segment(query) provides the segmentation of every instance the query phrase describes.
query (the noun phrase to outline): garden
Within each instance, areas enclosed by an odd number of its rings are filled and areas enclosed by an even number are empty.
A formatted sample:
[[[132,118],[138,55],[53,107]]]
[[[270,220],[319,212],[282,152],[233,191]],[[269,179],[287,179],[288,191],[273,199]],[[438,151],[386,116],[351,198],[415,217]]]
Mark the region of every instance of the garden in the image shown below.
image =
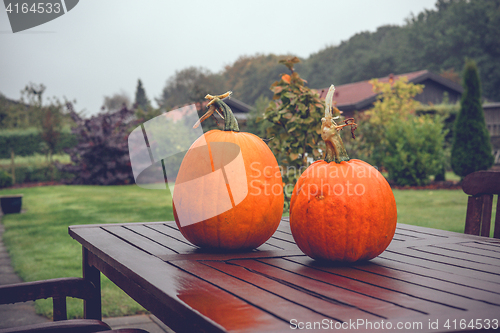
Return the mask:
[[[38,126],[20,130],[2,130],[0,138],[5,143],[1,152],[2,186],[1,195],[23,194],[22,214],[4,215],[2,221],[6,230],[2,238],[9,251],[16,272],[25,282],[60,277],[80,276],[81,272],[81,245],[68,236],[68,226],[78,224],[92,224],[161,221],[170,221],[174,219],[171,194],[167,191],[146,190],[137,186],[131,173],[126,137],[136,125],[158,115],[160,111],[152,108],[139,84],[134,108],[122,108],[86,119],[72,110],[71,103],[58,103],[45,107],[38,103],[27,104],[22,111],[38,115],[38,122],[19,117],[15,121],[30,121]],[[422,90],[421,86],[401,80],[387,83],[372,82],[374,90],[380,94],[372,109],[357,117],[357,129],[349,122],[352,132],[343,131],[346,147],[350,154],[380,166],[383,174],[392,185],[397,207],[398,223],[414,225],[463,233],[468,196],[460,189],[459,182],[473,167],[486,169],[491,166],[492,158],[485,152],[485,165],[465,165],[459,157],[460,150],[454,142],[460,142],[460,124],[462,113],[453,113],[457,106],[445,108],[444,112],[428,112],[412,98]],[[289,74],[284,74],[270,87],[274,94],[273,101],[262,112],[254,130],[263,137],[275,139],[266,140],[284,170],[298,170],[315,159],[321,159],[325,149],[320,133],[314,126],[320,122],[325,105],[293,68],[298,59],[293,58],[281,62],[289,69]],[[102,291],[103,317],[111,317],[142,313],[147,311],[102,275]],[[81,301],[71,299],[68,303],[69,317],[83,317]],[[51,300],[40,300],[36,302],[37,312],[49,318],[52,313]],[[473,81],[472,88],[466,91],[474,95],[475,66],[469,62],[464,82]],[[295,184],[300,174],[283,172],[283,184]],[[454,189],[441,189],[438,185],[443,183],[443,178],[455,185]],[[290,193],[285,192],[284,214],[288,215]],[[453,126],[447,125],[445,119],[452,116],[457,118]],[[468,101],[466,92],[462,101],[462,106],[475,103]],[[477,115],[468,114],[466,119],[478,119]],[[478,132],[484,131],[484,127],[478,122]],[[23,115],[16,104],[16,115]],[[340,121],[340,110],[333,108]]]
[[[493,162],[492,149],[483,114],[481,88],[490,99],[499,100],[498,79],[498,41],[498,3],[483,1],[438,1],[437,10],[426,11],[409,19],[405,26],[383,26],[372,32],[361,32],[337,46],[330,46],[306,59],[273,55],[242,56],[219,73],[195,67],[183,68],[168,80],[154,107],[139,79],[133,102],[122,94],[106,96],[101,111],[91,116],[75,110],[75,101],[45,98],[45,85],[30,83],[24,88],[17,102],[0,95],[0,196],[22,194],[22,212],[0,216],[5,229],[2,240],[8,250],[15,271],[25,282],[82,275],[82,246],[68,235],[68,226],[75,225],[168,221],[174,220],[173,197],[169,191],[148,190],[135,185],[126,139],[133,129],[165,112],[186,104],[204,105],[206,94],[234,90],[234,97],[252,107],[240,129],[262,138],[274,155],[280,167],[285,198],[283,208],[284,216],[289,215],[292,190],[306,167],[316,160],[324,159],[327,148],[321,134],[326,105],[315,88],[369,80],[377,97],[368,110],[357,110],[352,120],[347,118],[333,105],[333,122],[343,129],[340,133],[348,155],[377,167],[390,184],[396,202],[398,223],[463,233],[468,200],[461,188],[461,180],[473,171],[491,169]],[[425,87],[403,79],[385,81],[373,79],[393,72],[406,73],[426,68],[463,87],[462,102],[453,104],[443,95],[440,103],[421,104],[415,100]],[[114,317],[143,313],[147,311],[102,274],[102,317]],[[68,299],[69,318],[81,318],[83,314],[81,300]],[[37,300],[36,312],[49,318],[52,314],[52,300]],[[221,127],[222,119],[214,114],[203,122],[203,132]],[[201,106],[198,111],[200,118],[207,110]],[[467,57],[475,57],[478,63],[466,61]],[[497,205],[494,199],[492,216]]]

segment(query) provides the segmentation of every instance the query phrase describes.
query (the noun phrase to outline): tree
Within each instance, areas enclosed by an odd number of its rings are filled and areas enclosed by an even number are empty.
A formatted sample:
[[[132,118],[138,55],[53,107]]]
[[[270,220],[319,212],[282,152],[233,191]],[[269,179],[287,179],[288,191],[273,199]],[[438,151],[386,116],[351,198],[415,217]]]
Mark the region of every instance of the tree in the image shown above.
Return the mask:
[[[473,60],[468,60],[464,68],[463,77],[463,82],[464,92],[461,99],[460,107],[460,111],[455,122],[451,159],[451,165],[454,172],[463,178],[473,172],[490,168],[493,164],[494,160],[489,134],[486,127],[484,115],[481,102],[481,90],[479,76],[476,64]]]
[[[264,121],[264,117],[265,111],[268,106],[270,102],[269,98],[262,96],[256,100],[254,105],[248,114],[246,126],[247,126],[247,131],[256,135],[260,137],[266,137],[267,128],[272,124],[270,122]]]
[[[60,140],[64,118],[65,105],[56,98],[53,98],[48,105],[42,105],[43,101],[43,95],[46,89],[46,87],[42,84],[38,85],[31,83],[26,85],[23,91],[21,100],[29,105],[28,111],[29,111],[31,121],[35,124],[39,131],[43,142],[47,160],[51,165],[53,161],[52,156]]]
[[[47,151],[46,153],[47,159],[52,165],[52,156],[60,140],[62,130],[63,116],[63,110],[64,106],[59,103],[61,102],[57,101],[53,103],[48,106],[42,108],[40,114],[40,119],[39,128],[42,140],[43,140],[47,147]]]
[[[190,67],[174,73],[176,74],[169,78],[162,92],[162,95],[156,101],[163,111],[169,111],[173,108],[182,106],[189,103],[200,103],[205,100],[205,97],[208,92],[226,91],[226,88],[220,75],[214,74],[205,68],[197,67]]]
[[[0,96],[0,128],[26,128],[31,126],[29,116],[29,107],[24,103],[17,101],[11,100],[3,96]]]
[[[107,112],[113,112],[123,109],[121,108],[125,108],[129,109],[131,106],[130,98],[128,94],[124,91],[119,92],[121,93],[116,93],[111,96],[105,96],[104,98],[103,105],[100,109]]]
[[[260,96],[271,98],[273,94],[269,89],[270,86],[282,72],[282,67],[279,61],[293,56],[278,56],[273,54],[267,55],[257,54],[253,56],[241,56],[232,64],[225,67],[222,75],[224,83],[228,90],[232,90],[234,93],[233,97],[251,105],[255,103]]]
[[[481,72],[481,79],[484,84],[484,92],[485,96],[494,100],[500,100],[500,93],[498,89],[500,82],[500,64],[497,60],[500,56],[500,0],[481,0],[477,1],[455,0],[437,0],[436,5],[436,10],[427,10],[408,20],[408,42],[412,49],[412,53],[407,59],[413,68],[422,69],[424,68],[438,72],[442,69],[455,68],[463,68],[467,57],[477,59],[477,65]]]
[[[359,139],[354,143],[361,151],[364,158],[368,159],[370,163],[379,166],[384,165],[383,161],[386,155],[386,149],[388,142],[386,135],[387,129],[389,125],[397,120],[407,120],[415,111],[419,107],[420,103],[414,100],[415,96],[423,91],[423,85],[416,85],[408,82],[405,76],[394,82],[392,78],[388,83],[381,82],[376,79],[370,81],[373,87],[373,91],[378,94],[377,99],[374,103],[374,107],[364,113],[364,117],[358,119],[359,127]]]
[[[161,114],[161,110],[153,107],[149,99],[147,98],[146,93],[143,87],[142,82],[139,78],[138,82],[135,95],[135,99],[133,107],[135,111],[135,115],[140,122],[145,122]]]
[[[134,107],[137,108],[147,109],[150,105],[150,102],[146,95],[146,93],[143,87],[142,82],[139,78],[138,80],[137,87],[136,89]]]
[[[404,26],[381,26],[374,32],[361,32],[335,46],[330,46],[312,55],[304,61],[304,67],[301,71],[303,77],[307,79],[310,86],[319,88],[328,87],[334,78],[337,85],[386,76],[392,73],[404,73],[426,69],[437,73],[455,68],[463,68],[465,57],[475,58],[484,84],[484,96],[490,99],[500,101],[500,61],[500,0],[479,0],[475,1],[459,0],[437,0],[435,9],[427,10],[410,17]]]
[[[320,98],[318,94],[306,86],[304,81],[294,69],[294,65],[301,60],[295,57],[281,62],[290,70],[291,74],[282,74],[280,80],[273,83],[270,87],[274,94],[273,98],[265,112],[264,118],[272,124],[267,130],[267,136],[270,140],[268,144],[275,155],[282,169],[285,197],[285,205],[287,209],[294,185],[301,174],[312,161],[321,157],[321,141],[321,119],[324,113],[324,103]]]

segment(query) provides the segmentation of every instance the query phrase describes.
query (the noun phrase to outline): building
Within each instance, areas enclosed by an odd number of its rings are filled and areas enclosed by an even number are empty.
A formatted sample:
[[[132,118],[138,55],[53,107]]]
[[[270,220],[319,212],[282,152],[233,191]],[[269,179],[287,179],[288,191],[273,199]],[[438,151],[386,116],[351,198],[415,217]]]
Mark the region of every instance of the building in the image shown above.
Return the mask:
[[[463,92],[463,88],[458,84],[441,76],[426,70],[397,75],[390,75],[386,77],[377,79],[382,82],[388,82],[392,78],[397,81],[400,77],[407,77],[408,81],[417,84],[424,84],[423,92],[414,98],[423,104],[439,104],[443,101],[443,97],[447,95],[449,103],[455,103],[459,101]],[[373,91],[372,85],[371,85],[368,80],[359,82],[336,86],[334,101],[345,117],[353,117],[355,111],[364,111],[370,108],[376,100],[377,96]],[[500,103],[488,103],[483,105],[486,125],[490,135],[495,159],[495,164],[500,164]],[[317,89],[321,99],[325,98],[329,88]]]
[[[240,129],[245,127],[248,117],[248,115],[252,107],[245,103],[237,99],[231,97],[223,100],[231,109],[234,115],[238,122]],[[195,103],[194,104],[199,114],[203,115],[207,111],[206,106],[209,102],[207,99],[206,101]]]
[[[252,107],[245,103],[241,101],[231,97],[232,98],[225,99],[224,101],[231,109],[234,115],[237,120],[240,127],[242,127],[246,126],[248,115]]]
[[[420,71],[396,75],[391,75],[377,79],[381,82],[388,82],[391,78],[396,81],[402,77],[407,77],[408,81],[415,84],[422,84],[425,86],[422,93],[416,96],[415,99],[424,104],[438,104],[442,102],[445,95],[447,95],[448,100],[451,104],[459,101],[463,90],[459,84],[438,75],[427,70]],[[336,106],[342,111],[345,117],[352,117],[355,111],[363,111],[371,108],[377,97],[377,94],[373,92],[373,88],[369,80],[336,86],[334,101],[336,101]],[[328,91],[329,87],[321,89],[316,89],[320,95],[320,98],[324,99]]]

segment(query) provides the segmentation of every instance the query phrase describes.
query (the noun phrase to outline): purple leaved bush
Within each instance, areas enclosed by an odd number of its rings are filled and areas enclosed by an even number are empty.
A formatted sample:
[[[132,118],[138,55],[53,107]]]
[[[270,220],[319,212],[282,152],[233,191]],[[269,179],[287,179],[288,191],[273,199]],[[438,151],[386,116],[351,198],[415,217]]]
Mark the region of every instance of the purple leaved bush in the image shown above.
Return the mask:
[[[116,112],[101,113],[88,119],[81,118],[72,108],[68,106],[72,118],[76,124],[71,131],[76,135],[78,143],[75,147],[64,150],[71,156],[72,164],[65,165],[57,164],[60,170],[76,175],[71,181],[72,184],[101,185],[113,185],[134,184],[134,179],[129,156],[128,143],[128,135],[137,123],[134,116],[134,111],[124,107]]]

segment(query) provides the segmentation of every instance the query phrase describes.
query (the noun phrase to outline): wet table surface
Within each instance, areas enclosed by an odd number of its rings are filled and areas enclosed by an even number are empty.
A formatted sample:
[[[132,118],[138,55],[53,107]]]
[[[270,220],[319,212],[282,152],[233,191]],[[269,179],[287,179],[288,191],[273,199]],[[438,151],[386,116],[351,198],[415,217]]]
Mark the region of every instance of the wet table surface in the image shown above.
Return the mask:
[[[407,225],[399,224],[394,238],[387,250],[378,257],[369,261],[353,265],[324,264],[311,259],[303,254],[294,243],[287,218],[283,218],[278,230],[270,240],[254,251],[243,253],[207,253],[193,246],[181,235],[174,222],[160,222],[71,226],[68,233],[83,246],[84,277],[96,280],[101,272],[148,310],[173,329],[180,332],[288,332],[300,327],[313,331],[338,330],[358,332],[386,331],[421,332],[447,332],[500,327],[500,240]],[[87,316],[97,309],[100,313],[98,305],[87,304]]]

